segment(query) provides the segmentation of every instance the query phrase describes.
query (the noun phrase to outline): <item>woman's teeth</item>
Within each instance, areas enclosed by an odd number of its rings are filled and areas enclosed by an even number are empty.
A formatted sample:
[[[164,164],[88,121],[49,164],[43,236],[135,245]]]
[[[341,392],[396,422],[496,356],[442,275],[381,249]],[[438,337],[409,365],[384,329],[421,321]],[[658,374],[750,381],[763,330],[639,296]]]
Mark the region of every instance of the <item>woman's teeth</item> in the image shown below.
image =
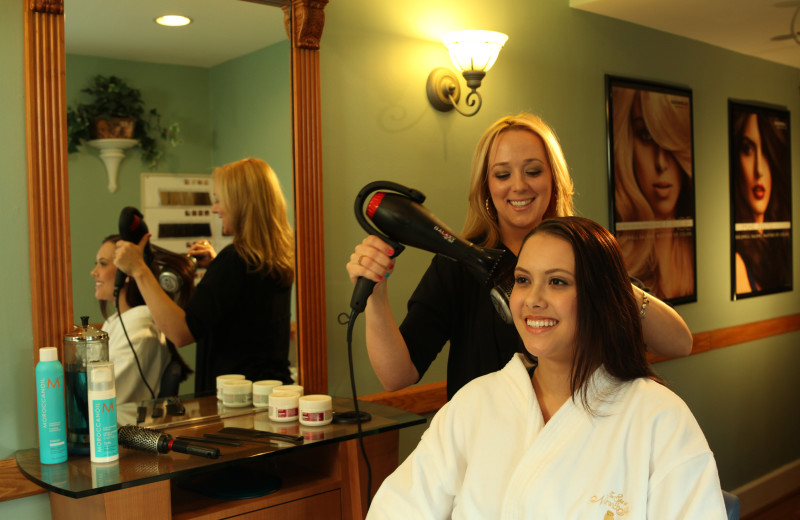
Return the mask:
[[[523,207],[531,203],[533,199],[528,199],[526,200],[518,201],[510,200],[509,202],[512,206],[517,207]]]
[[[537,320],[529,319],[525,321],[529,327],[536,328],[543,328],[552,327],[557,324],[557,320],[548,319],[546,320]]]

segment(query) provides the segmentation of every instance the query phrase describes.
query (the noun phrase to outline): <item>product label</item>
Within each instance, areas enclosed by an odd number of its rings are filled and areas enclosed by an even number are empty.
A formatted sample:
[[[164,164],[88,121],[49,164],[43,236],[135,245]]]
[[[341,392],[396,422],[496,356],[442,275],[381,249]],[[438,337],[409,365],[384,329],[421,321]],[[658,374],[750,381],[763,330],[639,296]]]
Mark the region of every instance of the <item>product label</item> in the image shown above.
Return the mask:
[[[310,412],[304,411],[302,414],[303,421],[312,422],[321,422],[331,417],[331,412],[327,411],[328,412]]]
[[[112,457],[118,455],[118,442],[116,408],[116,399],[113,397],[108,399],[99,399],[91,401],[90,406],[92,433],[91,437],[92,441],[92,454],[93,458],[103,458]]]
[[[232,404],[250,404],[251,400],[251,394],[245,393],[241,394],[223,393],[223,403],[231,405]]]
[[[62,382],[63,375],[56,375],[55,370],[47,370],[43,367],[37,367],[37,410],[39,426],[39,439],[40,461],[44,464],[53,464],[62,462],[67,459],[67,455],[64,402]]]
[[[288,408],[270,407],[270,412],[273,417],[282,418],[296,417],[298,414],[298,408]]]
[[[55,379],[45,378],[40,379],[39,384],[40,416],[41,426],[46,429],[59,428],[61,427],[61,422],[59,421],[55,424],[50,424],[50,423],[47,413],[47,396],[50,391],[60,391],[61,387],[61,383],[60,378],[56,377]]]

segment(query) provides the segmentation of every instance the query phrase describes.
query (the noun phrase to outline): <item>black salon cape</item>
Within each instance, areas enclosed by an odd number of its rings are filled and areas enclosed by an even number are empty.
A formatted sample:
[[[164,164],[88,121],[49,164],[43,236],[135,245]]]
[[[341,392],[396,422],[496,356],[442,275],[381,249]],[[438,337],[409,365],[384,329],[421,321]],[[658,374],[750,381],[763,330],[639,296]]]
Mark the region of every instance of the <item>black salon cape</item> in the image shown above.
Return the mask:
[[[449,339],[450,345],[447,367],[447,395],[449,399],[466,383],[477,377],[502,369],[516,352],[522,352],[524,347],[514,325],[505,323],[494,309],[489,292],[494,283],[490,284],[479,281],[474,272],[464,265],[437,254],[408,302],[408,313],[399,328],[409,350],[411,358],[421,377]],[[512,277],[517,258],[506,249],[494,273],[505,279]]]
[[[244,374],[248,380],[278,379],[290,384],[288,354],[289,348],[291,287],[280,287],[272,277],[249,272],[246,263],[237,253],[232,244],[222,250],[211,263],[186,308],[186,322],[197,343],[195,393],[213,393],[216,389],[216,376],[224,374]]]

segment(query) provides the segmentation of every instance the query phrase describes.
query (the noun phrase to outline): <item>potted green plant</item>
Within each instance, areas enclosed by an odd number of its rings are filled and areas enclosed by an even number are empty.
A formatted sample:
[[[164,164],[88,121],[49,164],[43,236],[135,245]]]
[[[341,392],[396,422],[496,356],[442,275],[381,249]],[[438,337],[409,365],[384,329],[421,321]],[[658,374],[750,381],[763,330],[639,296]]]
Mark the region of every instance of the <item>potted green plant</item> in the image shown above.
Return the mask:
[[[88,140],[113,138],[122,139],[136,139],[141,150],[141,159],[148,167],[155,168],[163,155],[163,150],[160,145],[161,140],[175,146],[181,142],[179,125],[174,123],[166,127],[162,126],[160,113],[154,108],[146,110],[140,90],[129,86],[125,81],[115,76],[96,75],[89,86],[80,91],[91,98],[91,102],[78,104],[74,107],[68,107],[67,120],[68,153],[78,152],[78,146]]]

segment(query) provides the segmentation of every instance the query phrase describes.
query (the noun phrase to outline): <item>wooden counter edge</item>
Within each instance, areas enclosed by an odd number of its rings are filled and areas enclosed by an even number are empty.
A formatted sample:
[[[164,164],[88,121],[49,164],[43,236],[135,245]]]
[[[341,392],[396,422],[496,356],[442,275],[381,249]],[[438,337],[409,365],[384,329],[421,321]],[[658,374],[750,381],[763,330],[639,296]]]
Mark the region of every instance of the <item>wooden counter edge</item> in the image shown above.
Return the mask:
[[[39,486],[25,476],[19,469],[15,458],[0,460],[0,502],[22,498],[48,492],[47,490]]]

